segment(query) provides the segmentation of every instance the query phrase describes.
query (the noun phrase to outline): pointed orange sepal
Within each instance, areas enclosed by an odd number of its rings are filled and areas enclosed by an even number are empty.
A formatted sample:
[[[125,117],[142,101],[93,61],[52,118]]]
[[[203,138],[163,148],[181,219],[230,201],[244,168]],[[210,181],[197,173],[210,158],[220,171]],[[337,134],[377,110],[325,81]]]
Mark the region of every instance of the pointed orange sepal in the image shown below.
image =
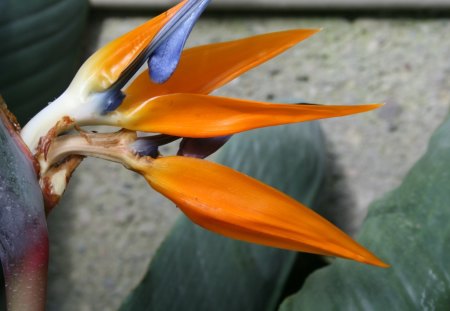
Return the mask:
[[[156,84],[150,80],[148,70],[140,74],[126,90],[127,96],[122,104],[121,109],[127,110],[132,106],[155,96],[173,93],[194,93],[207,94],[223,85],[247,71],[274,57],[300,42],[317,33],[320,29],[297,29],[260,35],[233,41],[200,46],[188,49],[183,52],[177,69],[171,78],[164,84]]]
[[[185,137],[209,137],[229,135],[257,128],[285,124],[342,116],[368,111],[379,107],[379,104],[375,104],[348,106],[335,106],[300,104],[276,104],[221,97],[193,94],[172,94],[153,98],[128,111],[118,110],[116,114],[118,124],[113,124],[132,130],[160,133]]]
[[[184,0],[170,9],[120,37],[112,41],[103,47],[94,54],[83,64],[74,80],[77,84],[86,85],[90,92],[100,92],[109,88],[131,64],[148,46],[154,37],[171,18],[186,4],[187,0]]]
[[[252,178],[224,166],[198,159],[174,156],[155,159],[145,167],[136,168],[147,180],[152,187],[170,199],[193,221],[204,228],[229,237],[241,240],[274,247],[325,255],[338,256],[381,267],[387,267],[387,265],[332,224],[311,210],[282,193]]]

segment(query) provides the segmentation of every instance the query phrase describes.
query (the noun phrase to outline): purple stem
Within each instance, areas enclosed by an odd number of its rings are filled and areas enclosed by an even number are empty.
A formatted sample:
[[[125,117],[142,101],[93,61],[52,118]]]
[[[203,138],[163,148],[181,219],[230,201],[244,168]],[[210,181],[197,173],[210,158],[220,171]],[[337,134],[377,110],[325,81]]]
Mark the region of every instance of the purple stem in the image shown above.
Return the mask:
[[[7,307],[8,311],[45,311],[48,261],[48,235],[43,202],[43,197],[38,182],[33,159],[29,151],[25,146],[17,132],[17,126],[0,97],[0,258],[5,279]]]

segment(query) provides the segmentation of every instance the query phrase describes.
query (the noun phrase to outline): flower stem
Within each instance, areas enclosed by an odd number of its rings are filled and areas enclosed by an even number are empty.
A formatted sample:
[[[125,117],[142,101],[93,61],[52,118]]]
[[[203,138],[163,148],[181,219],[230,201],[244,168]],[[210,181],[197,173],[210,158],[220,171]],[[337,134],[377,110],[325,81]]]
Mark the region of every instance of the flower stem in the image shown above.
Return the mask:
[[[115,162],[121,163],[127,167],[127,164],[132,162],[139,158],[130,148],[131,144],[136,141],[137,136],[135,131],[122,130],[114,133],[97,133],[81,132],[71,135],[65,135],[54,139],[47,153],[39,156],[40,161],[42,166],[43,160],[46,164],[43,167],[49,167],[57,163],[70,155],[78,155],[95,157]]]
[[[37,181],[37,170],[38,166],[29,150],[24,143],[18,133],[20,129],[14,117],[8,110],[0,96],[0,155],[0,200],[1,204],[0,215],[0,258],[5,279],[7,310],[12,311],[45,311],[47,280],[48,252],[48,235],[43,206],[42,194]]]
[[[73,172],[85,156],[95,157],[119,163],[132,170],[141,165],[143,161],[148,162],[152,158],[145,156],[141,156],[136,152],[132,146],[138,139],[136,132],[133,131],[123,130],[113,133],[97,133],[85,132],[78,128],[78,133],[73,134],[69,134],[51,138],[47,147],[39,150],[36,156],[40,165],[40,185],[44,196],[46,213],[48,214],[58,202],[66,188],[68,182]]]
[[[46,230],[42,232],[40,237],[34,237],[35,243],[30,245],[24,250],[25,254],[20,258],[2,258],[3,263],[3,270],[5,281],[5,285],[7,305],[7,310],[12,311],[44,311],[46,302],[47,273],[48,257],[48,239]]]

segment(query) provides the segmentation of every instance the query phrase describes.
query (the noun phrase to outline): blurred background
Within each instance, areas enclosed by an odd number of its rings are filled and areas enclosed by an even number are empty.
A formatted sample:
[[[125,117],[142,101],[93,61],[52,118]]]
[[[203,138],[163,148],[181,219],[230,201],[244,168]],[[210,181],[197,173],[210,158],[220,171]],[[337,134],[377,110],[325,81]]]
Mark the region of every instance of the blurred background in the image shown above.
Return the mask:
[[[294,28],[324,28],[321,32],[275,59],[235,80],[216,93],[221,95],[267,101],[287,101],[332,104],[387,103],[381,109],[365,114],[321,121],[328,145],[330,195],[326,203],[336,205],[336,210],[354,214],[354,222],[344,228],[353,234],[362,220],[370,203],[398,185],[410,167],[425,151],[428,139],[433,131],[447,115],[450,101],[450,0],[404,0],[398,1],[376,0],[214,0],[190,35],[188,46],[229,40],[269,32]],[[117,165],[87,158],[76,172],[62,202],[49,218],[51,254],[48,310],[115,310],[126,295],[141,279],[154,252],[171,227],[179,213],[175,206],[149,188],[143,179]],[[0,92],[23,123],[64,89],[83,60],[104,44],[139,25],[177,2],[172,0],[41,0],[0,1],[0,69]]]

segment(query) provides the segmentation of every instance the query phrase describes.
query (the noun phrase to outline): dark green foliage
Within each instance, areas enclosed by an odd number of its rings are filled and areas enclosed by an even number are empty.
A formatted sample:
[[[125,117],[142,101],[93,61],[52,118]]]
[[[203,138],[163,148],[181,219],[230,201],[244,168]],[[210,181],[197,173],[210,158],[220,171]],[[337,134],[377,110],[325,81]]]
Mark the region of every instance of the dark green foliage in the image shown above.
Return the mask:
[[[27,1],[8,0],[1,1],[0,8],[1,15],[0,20],[0,64],[0,92],[8,104],[11,111],[18,117],[19,121],[23,124],[55,98],[68,86],[79,64],[80,54],[82,46],[81,39],[86,21],[88,5],[88,0],[37,0]]]
[[[400,187],[372,205],[368,216],[359,235],[359,241],[373,251],[393,267],[385,270],[348,261],[338,260],[330,266],[315,272],[308,279],[300,292],[286,301],[281,307],[281,311],[309,310],[449,310],[450,306],[450,171],[450,118],[433,135],[426,153],[411,170]]]

